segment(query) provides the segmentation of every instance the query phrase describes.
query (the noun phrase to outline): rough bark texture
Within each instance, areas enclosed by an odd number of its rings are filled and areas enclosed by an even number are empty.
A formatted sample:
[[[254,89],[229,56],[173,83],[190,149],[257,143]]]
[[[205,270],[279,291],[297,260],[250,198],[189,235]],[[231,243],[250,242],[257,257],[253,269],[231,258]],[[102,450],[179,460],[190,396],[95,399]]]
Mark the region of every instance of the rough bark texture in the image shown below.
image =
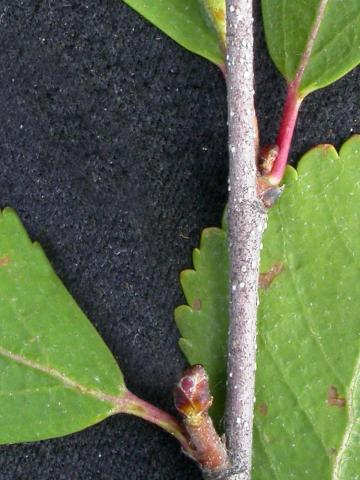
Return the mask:
[[[230,161],[229,228],[231,271],[230,315],[226,420],[226,435],[230,458],[234,472],[225,478],[233,480],[244,480],[250,478],[251,470],[253,411],[256,359],[256,323],[257,295],[261,239],[265,224],[266,214],[256,194],[256,159],[258,147],[257,128],[254,104],[253,39],[253,9],[252,0],[227,0],[228,59],[227,66],[229,140]]]

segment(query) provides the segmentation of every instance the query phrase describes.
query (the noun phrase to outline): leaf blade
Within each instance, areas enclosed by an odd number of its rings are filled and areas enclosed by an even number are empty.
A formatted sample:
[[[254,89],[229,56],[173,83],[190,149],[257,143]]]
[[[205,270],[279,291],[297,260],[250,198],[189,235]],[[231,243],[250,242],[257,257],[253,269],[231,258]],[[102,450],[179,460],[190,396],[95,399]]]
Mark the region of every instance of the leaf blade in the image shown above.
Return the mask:
[[[0,443],[11,443],[44,439],[76,432],[113,414],[114,404],[110,397],[120,399],[127,391],[119,367],[97,332],[77,305],[54,272],[40,246],[31,242],[15,212],[6,208],[0,215],[0,382]]]
[[[355,0],[350,0],[344,5],[336,0],[300,0],[296,2],[262,0],[262,8],[266,40],[270,54],[276,66],[289,82],[294,81],[299,76],[299,94],[304,96],[311,92],[328,85],[340,78],[359,64],[360,60],[360,37],[358,33],[360,26],[360,4]]]
[[[208,17],[203,6],[199,0],[158,0],[150,2],[146,0],[122,0],[139,13],[149,21],[186,49],[207,59],[219,66],[223,65],[224,61],[224,56],[217,32],[214,26]]]

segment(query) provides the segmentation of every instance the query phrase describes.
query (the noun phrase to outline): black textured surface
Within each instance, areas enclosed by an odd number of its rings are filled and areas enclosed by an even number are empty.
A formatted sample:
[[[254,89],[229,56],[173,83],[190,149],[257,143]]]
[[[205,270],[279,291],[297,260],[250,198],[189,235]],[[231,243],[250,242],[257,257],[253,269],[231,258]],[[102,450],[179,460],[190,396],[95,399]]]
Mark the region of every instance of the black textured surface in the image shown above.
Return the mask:
[[[224,82],[217,68],[185,51],[148,24],[119,0],[0,0],[0,141],[1,161],[0,206],[11,205],[19,212],[32,238],[40,241],[60,276],[97,328],[122,366],[129,386],[134,392],[171,411],[171,388],[185,362],[177,347],[178,335],[172,319],[173,308],[183,300],[177,283],[179,270],[190,265],[192,248],[196,246],[202,227],[218,224],[226,197],[227,158],[226,151],[226,115]],[[3,480],[177,479],[181,480],[200,479],[199,471],[179,452],[178,445],[163,432],[135,418],[119,415],[83,432],[58,440],[0,448],[0,473]],[[335,143],[338,147],[358,126],[360,107],[358,88],[360,72],[356,71],[329,88],[312,95],[304,104],[293,148],[294,159],[315,143]],[[263,142],[273,141],[283,99],[284,85],[267,56],[258,13],[256,63],[258,112]]]

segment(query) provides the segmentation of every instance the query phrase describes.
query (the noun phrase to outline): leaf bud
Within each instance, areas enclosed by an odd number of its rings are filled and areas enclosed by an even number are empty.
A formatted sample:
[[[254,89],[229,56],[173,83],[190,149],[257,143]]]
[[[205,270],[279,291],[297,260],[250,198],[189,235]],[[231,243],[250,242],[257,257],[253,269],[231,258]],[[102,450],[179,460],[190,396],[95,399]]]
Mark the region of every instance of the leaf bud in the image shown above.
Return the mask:
[[[187,421],[195,425],[201,422],[202,416],[207,413],[212,403],[212,397],[210,394],[208,376],[204,368],[200,365],[194,365],[184,371],[179,381],[174,388],[174,400],[177,410],[185,417]]]

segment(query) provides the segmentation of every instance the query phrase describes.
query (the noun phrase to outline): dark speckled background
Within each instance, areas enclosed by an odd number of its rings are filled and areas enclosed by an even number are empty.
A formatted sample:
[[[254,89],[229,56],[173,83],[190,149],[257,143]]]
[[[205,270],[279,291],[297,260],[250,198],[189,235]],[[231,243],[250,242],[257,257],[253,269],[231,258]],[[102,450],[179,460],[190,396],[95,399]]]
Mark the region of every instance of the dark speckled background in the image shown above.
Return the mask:
[[[185,362],[177,347],[178,334],[172,319],[173,308],[183,300],[177,282],[180,270],[190,266],[192,248],[196,246],[202,227],[218,224],[226,198],[227,167],[225,90],[223,79],[217,68],[177,46],[118,0],[0,0],[0,151],[1,157],[0,206],[11,205],[19,212],[32,238],[40,241],[59,275],[93,322],[120,362],[130,388],[136,393],[171,411],[171,388]],[[0,476],[2,480],[123,480],[192,480],[201,479],[198,471],[179,451],[178,445],[165,433],[135,418],[119,416],[80,433],[58,440],[0,448]],[[311,146],[320,142],[340,144],[353,132],[359,131],[360,106],[359,87],[360,73],[359,69],[329,88],[313,95],[304,103],[291,158],[296,159]],[[264,44],[260,15],[258,11],[256,62],[258,111],[263,143],[273,141],[284,95],[284,84],[269,60]]]

